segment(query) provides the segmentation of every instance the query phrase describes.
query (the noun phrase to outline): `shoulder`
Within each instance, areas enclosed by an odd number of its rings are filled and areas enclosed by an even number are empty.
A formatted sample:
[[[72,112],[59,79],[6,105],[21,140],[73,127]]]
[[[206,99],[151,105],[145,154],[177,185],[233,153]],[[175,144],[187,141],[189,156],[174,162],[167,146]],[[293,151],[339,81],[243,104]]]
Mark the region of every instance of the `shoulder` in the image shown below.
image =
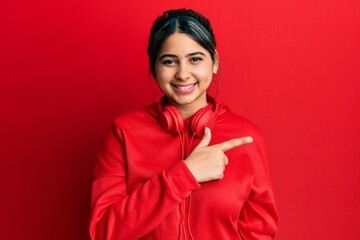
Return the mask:
[[[230,111],[228,111],[219,117],[216,125],[223,131],[227,131],[232,132],[236,134],[254,135],[261,136],[261,132],[257,126],[257,125],[248,119],[242,116],[237,114]]]
[[[216,124],[214,130],[214,134],[216,137],[217,142],[222,142],[231,139],[241,137],[249,136],[253,138],[253,143],[244,145],[240,148],[236,148],[233,152],[240,153],[245,153],[251,156],[252,161],[257,162],[262,161],[266,161],[265,147],[265,143],[263,135],[260,129],[251,121],[244,117],[232,112],[228,112],[224,115],[223,119]],[[259,160],[257,156],[261,156],[262,160]]]

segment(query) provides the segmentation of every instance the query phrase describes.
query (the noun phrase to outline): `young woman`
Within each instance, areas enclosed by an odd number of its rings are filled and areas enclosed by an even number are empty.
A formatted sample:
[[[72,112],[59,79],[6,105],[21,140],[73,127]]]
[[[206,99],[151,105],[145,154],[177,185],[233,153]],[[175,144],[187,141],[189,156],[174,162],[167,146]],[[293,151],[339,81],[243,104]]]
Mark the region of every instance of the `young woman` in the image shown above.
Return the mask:
[[[193,10],[179,9],[165,12],[154,22],[149,41],[148,52],[151,72],[164,94],[161,100],[140,110],[125,113],[118,117],[106,137],[95,170],[95,178],[93,183],[92,212],[90,231],[92,240],[149,239],[165,240],[180,239],[214,239],[218,240],[237,239],[270,239],[275,235],[277,227],[277,214],[272,191],[262,137],[257,128],[247,120],[231,112],[227,106],[218,102],[207,93],[212,81],[213,75],[217,73],[219,62],[214,35],[208,19]]]

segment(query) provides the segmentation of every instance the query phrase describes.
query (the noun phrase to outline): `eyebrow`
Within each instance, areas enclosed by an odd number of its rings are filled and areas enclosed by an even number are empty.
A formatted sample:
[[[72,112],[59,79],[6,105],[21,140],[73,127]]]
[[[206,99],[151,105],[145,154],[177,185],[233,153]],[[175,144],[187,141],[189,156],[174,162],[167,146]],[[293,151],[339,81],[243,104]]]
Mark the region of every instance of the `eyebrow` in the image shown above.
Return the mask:
[[[205,53],[204,53],[200,51],[196,51],[198,52],[193,52],[186,55],[185,57],[188,57],[196,55],[200,55],[205,56]],[[160,60],[166,57],[175,58],[177,58],[177,55],[173,54],[162,54],[164,55],[160,56],[159,60]]]

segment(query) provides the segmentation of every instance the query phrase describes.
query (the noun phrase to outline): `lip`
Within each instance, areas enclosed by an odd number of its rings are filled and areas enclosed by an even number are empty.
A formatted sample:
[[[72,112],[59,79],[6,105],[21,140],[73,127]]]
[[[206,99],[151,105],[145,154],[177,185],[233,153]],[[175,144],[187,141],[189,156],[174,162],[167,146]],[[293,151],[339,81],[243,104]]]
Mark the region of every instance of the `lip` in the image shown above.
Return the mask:
[[[187,94],[192,92],[195,88],[197,84],[198,83],[191,83],[193,84],[188,84],[184,85],[180,84],[179,85],[175,84],[171,84],[171,85],[176,92],[182,94]]]

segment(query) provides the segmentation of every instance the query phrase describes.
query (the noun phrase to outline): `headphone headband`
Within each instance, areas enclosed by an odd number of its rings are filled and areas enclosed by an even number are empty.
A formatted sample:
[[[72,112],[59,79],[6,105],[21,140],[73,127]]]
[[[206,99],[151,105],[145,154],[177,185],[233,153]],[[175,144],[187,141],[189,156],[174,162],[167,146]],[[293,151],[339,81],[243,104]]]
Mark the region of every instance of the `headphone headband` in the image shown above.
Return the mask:
[[[218,105],[215,99],[210,96],[206,96],[209,104],[205,107],[197,111],[192,118],[191,124],[190,125],[190,129],[191,133],[195,133],[198,137],[202,137],[204,133],[204,128],[208,126],[211,130],[215,123],[216,118],[218,111]],[[177,134],[184,131],[184,120],[181,113],[175,106],[169,105],[164,106],[166,100],[166,96],[162,97],[158,103],[158,110],[159,114],[160,122],[164,130],[169,132],[173,134]]]

